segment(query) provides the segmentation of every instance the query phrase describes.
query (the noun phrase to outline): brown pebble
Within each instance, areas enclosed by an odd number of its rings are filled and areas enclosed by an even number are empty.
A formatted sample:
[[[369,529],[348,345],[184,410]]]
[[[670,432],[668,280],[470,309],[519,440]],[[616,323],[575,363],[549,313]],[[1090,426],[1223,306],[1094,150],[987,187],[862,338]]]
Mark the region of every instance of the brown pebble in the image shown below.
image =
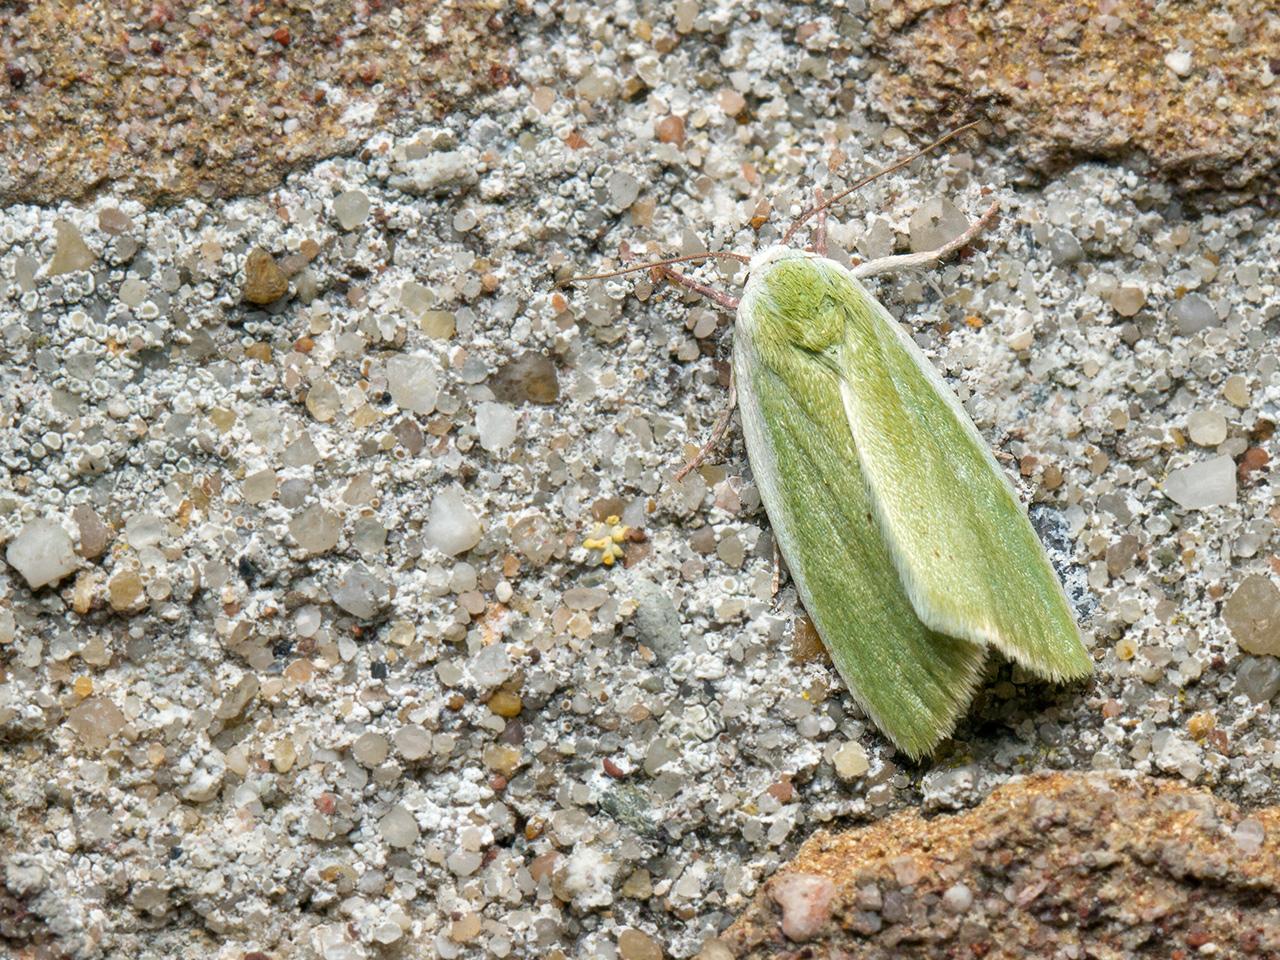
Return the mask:
[[[682,117],[674,115],[669,115],[658,122],[656,126],[657,139],[663,143],[673,144],[678,148],[682,148],[685,142],[685,123]]]
[[[243,292],[244,299],[252,303],[260,305],[270,304],[284,296],[288,290],[288,281],[284,272],[269,253],[261,248],[255,247],[247,256],[244,267],[245,281]]]
[[[509,719],[518,716],[523,706],[522,699],[516,694],[500,690],[491,697],[488,704],[491,711],[497,715]]]

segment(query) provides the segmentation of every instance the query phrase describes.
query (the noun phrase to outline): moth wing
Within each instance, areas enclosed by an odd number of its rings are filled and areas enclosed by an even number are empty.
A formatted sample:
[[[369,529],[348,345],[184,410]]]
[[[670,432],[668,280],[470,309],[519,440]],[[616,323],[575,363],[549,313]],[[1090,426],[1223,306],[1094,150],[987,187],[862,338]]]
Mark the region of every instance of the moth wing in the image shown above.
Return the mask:
[[[853,277],[846,277],[855,295],[841,298],[845,335],[839,358],[842,399],[875,518],[915,611],[931,628],[975,642],[989,644],[1034,673],[1057,681],[1089,675],[1092,665],[1060,583],[1013,488],[960,403],[924,355],[886,310]]]
[[[977,687],[987,653],[985,647],[933,631],[920,620],[907,596],[877,527],[844,414],[837,373],[796,348],[772,351],[766,364],[743,323],[735,336],[734,368],[740,413],[752,470],[778,544],[803,603],[853,697],[897,747],[916,759],[929,753],[951,733]]]

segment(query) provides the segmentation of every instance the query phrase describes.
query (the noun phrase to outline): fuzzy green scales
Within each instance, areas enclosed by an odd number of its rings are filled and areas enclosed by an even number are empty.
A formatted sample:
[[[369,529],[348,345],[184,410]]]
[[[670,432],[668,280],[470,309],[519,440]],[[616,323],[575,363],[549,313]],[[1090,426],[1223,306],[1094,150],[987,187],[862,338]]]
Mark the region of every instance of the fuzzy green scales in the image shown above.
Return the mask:
[[[808,613],[855,698],[899,748],[916,758],[930,753],[951,731],[971,699],[990,645],[1039,676],[1061,681],[1088,675],[1092,666],[1059,583],[1012,487],[951,391],[894,320],[849,271],[833,261],[789,247],[774,247],[754,257],[737,317],[733,365],[749,459],[776,537]]]

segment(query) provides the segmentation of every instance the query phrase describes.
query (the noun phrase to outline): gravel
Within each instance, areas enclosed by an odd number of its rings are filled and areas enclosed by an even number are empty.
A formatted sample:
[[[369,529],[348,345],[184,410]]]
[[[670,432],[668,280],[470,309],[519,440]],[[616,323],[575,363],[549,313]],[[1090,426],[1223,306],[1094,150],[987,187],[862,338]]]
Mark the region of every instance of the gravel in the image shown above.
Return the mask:
[[[707,438],[727,399],[730,319],[648,274],[559,288],[557,281],[659,255],[769,245],[820,188],[827,194],[919,144],[868,92],[887,78],[875,9],[682,1],[674,4],[526,6],[486,29],[518,47],[469,60],[476,75],[415,107],[407,86],[387,85],[347,139],[287,158],[317,112],[312,101],[265,102],[225,135],[262,159],[240,180],[220,154],[191,167],[197,135],[169,111],[149,114],[146,140],[181,144],[162,164],[128,173],[90,164],[58,194],[41,173],[39,206],[10,191],[0,222],[0,763],[0,893],[6,946],[85,958],[223,953],[374,958],[406,949],[444,957],[724,957],[715,940],[814,830],[970,806],[1026,769],[1117,771],[1205,786],[1244,808],[1278,803],[1274,454],[1280,383],[1274,345],[1280,296],[1265,265],[1280,255],[1280,228],[1259,204],[1185,192],[1193,178],[1096,159],[1029,173],[1018,133],[976,132],[866,187],[830,216],[831,255],[842,261],[911,250],[915,223],[948,231],[999,199],[1002,220],[969,251],[938,269],[876,280],[873,289],[950,382],[1026,497],[1078,613],[1097,672],[1084,686],[1047,686],[997,662],[953,740],[922,766],[895,755],[814,647],[785,573],[776,592],[773,542],[735,426],[708,462],[677,483],[673,475]],[[323,64],[333,95],[361,89],[362,49],[390,73],[426,69],[419,22],[345,43],[350,71]],[[698,279],[733,292],[741,273],[725,264],[691,267]],[[270,284],[248,296],[254,250],[271,259]],[[1231,156],[1219,154],[1205,180],[1228,181]],[[1256,147],[1232,144],[1247,183]]]

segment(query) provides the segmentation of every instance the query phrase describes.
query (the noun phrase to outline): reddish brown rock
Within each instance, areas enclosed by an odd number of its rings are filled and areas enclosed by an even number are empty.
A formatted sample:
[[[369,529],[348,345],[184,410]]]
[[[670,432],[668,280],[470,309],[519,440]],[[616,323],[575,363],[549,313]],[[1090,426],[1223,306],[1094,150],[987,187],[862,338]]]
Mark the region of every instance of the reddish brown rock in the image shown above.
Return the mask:
[[[1209,14],[1201,3],[1172,4],[1156,13],[1149,4],[1094,0],[1062,5],[1031,0],[964,2],[942,0],[904,0],[887,5],[873,20],[870,45],[890,61],[891,68],[875,71],[872,93],[897,124],[909,127],[943,128],[978,118],[987,117],[1029,165],[1046,172],[1089,157],[1124,158],[1188,189],[1243,187],[1273,169],[1279,157],[1280,103],[1274,95],[1273,70],[1280,70],[1280,41],[1267,25],[1272,8],[1245,0],[1225,0]]]
[[[213,197],[258,192],[274,187],[291,169],[354,148],[373,130],[404,114],[432,118],[470,95],[509,82],[505,56],[510,44],[503,0],[417,0],[380,4],[343,0],[330,2],[159,4],[146,0],[35,1],[0,5],[0,51],[7,69],[0,76],[0,128],[6,131],[6,149],[0,151],[0,203],[46,203],[79,198],[106,182],[147,202],[175,202],[190,196]]]
[[[1247,813],[1202,791],[1170,781],[1102,774],[1048,774],[1012,781],[973,810],[928,820],[911,810],[839,835],[819,833],[760,892],[753,903],[720,940],[738,959],[839,957],[843,960],[1055,957],[1067,946],[1083,957],[1129,957],[1140,944],[1161,944],[1160,956],[1192,955],[1215,943],[1217,956],[1280,957],[1280,916],[1273,907],[1280,896],[1280,807]]]

